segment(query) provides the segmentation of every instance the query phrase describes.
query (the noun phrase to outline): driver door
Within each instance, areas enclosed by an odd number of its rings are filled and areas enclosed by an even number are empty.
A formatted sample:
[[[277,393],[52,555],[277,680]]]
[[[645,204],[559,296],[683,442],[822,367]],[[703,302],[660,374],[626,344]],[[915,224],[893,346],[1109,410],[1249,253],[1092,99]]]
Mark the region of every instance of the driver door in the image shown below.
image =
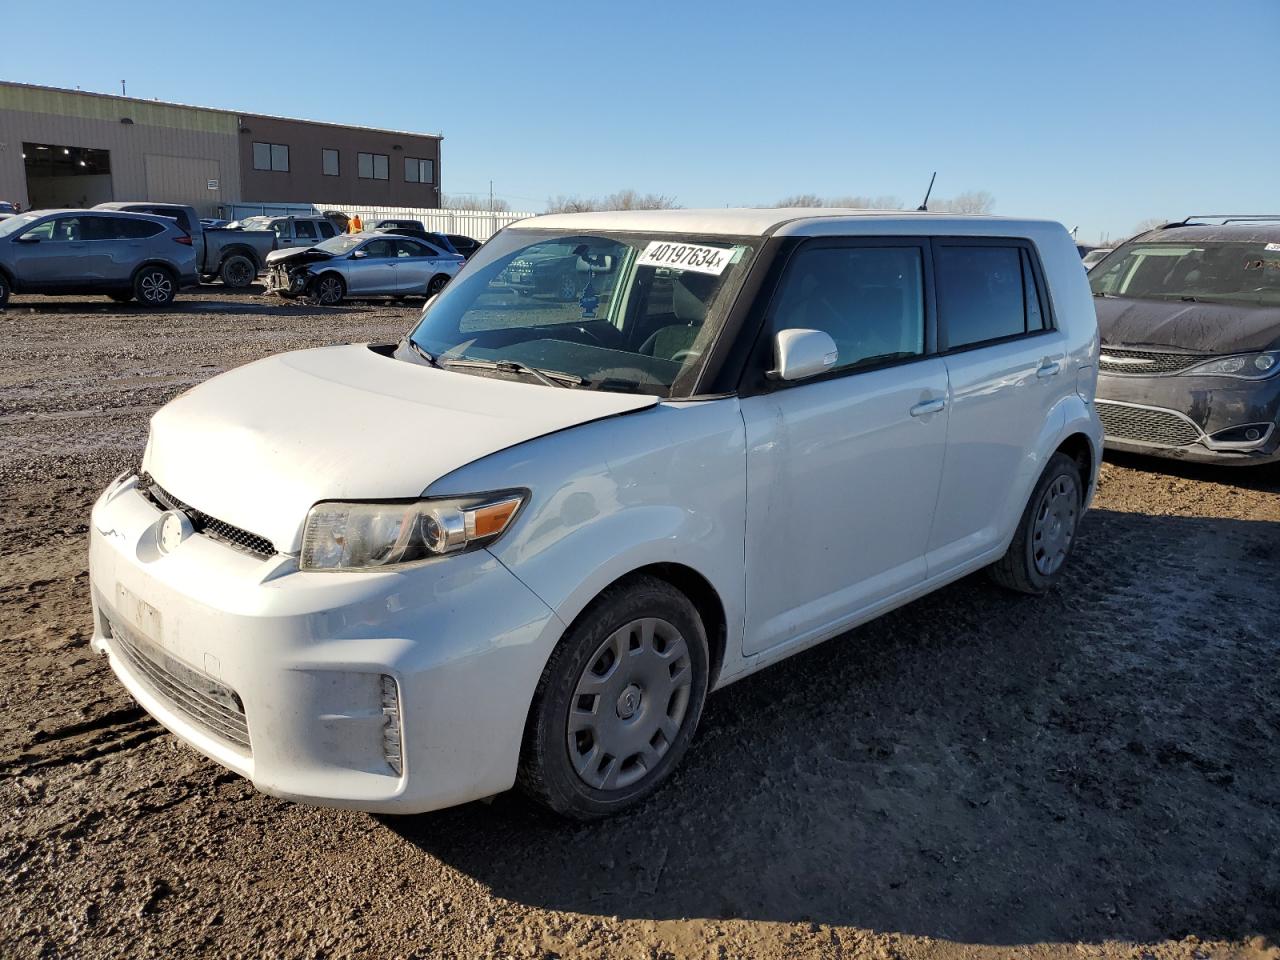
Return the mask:
[[[349,294],[374,295],[390,295],[396,293],[396,255],[395,240],[389,237],[380,237],[367,242],[357,250],[364,253],[364,257],[355,257],[353,252],[351,265],[347,272],[347,289]]]

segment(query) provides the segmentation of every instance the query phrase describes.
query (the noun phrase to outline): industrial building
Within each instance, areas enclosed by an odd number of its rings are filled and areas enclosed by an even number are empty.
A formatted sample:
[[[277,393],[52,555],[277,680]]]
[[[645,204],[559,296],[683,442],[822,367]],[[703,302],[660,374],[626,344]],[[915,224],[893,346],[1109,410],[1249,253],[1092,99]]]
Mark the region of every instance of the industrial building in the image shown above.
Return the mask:
[[[90,206],[109,200],[148,200],[191,204],[212,217],[230,203],[311,203],[350,206],[438,208],[440,204],[440,136],[282,118],[95,93],[0,81],[0,199],[20,203],[23,209]]]

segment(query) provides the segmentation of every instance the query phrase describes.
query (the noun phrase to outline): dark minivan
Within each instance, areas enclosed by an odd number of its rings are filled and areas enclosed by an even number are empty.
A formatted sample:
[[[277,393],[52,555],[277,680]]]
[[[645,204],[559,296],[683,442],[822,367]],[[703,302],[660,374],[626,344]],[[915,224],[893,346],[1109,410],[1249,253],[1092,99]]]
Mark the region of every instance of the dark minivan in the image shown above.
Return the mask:
[[[1280,215],[1193,217],[1146,232],[1118,247],[1089,272],[1101,337],[1097,405],[1109,447],[1139,453],[1221,464],[1244,465],[1280,461],[1280,220]]]

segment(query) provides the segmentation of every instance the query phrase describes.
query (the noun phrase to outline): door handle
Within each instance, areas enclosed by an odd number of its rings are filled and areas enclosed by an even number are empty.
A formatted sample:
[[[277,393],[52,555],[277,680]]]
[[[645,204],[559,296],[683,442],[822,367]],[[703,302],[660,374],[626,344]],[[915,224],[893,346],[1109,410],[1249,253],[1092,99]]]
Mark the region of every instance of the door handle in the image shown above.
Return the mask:
[[[921,402],[911,407],[909,412],[912,417],[918,417],[925,416],[941,412],[946,407],[946,401],[943,397]]]
[[[1060,361],[1045,357],[1036,372],[1037,378],[1046,378],[1057,374],[1060,372],[1062,365]]]

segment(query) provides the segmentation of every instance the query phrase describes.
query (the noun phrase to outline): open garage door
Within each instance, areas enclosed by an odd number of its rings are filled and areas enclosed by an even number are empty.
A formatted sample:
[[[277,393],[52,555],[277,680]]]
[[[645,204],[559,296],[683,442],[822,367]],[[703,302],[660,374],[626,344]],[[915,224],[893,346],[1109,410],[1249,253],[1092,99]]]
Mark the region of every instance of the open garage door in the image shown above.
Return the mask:
[[[27,193],[32,209],[83,208],[114,199],[110,163],[110,152],[105,150],[67,145],[23,143],[23,157],[27,183]]]

